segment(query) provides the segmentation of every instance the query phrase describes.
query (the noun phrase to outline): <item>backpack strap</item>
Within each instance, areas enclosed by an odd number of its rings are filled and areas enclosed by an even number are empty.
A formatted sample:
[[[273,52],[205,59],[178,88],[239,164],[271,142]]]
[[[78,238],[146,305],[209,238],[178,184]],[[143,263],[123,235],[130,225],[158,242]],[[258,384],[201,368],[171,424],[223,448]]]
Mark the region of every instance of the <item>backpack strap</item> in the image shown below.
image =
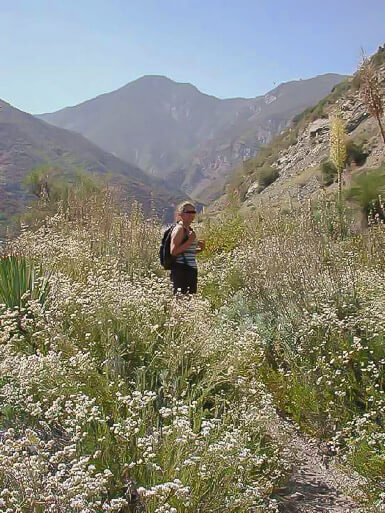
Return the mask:
[[[185,228],[183,224],[182,223],[182,227],[184,231],[185,235],[184,239],[182,240],[182,244],[188,240],[187,230]],[[184,265],[188,265],[186,257],[184,252],[182,252],[181,255],[182,256],[184,261]],[[181,223],[178,223],[174,226],[178,226],[176,225]]]
[[[187,262],[186,257],[184,251],[182,254],[184,262],[184,265],[188,265]],[[185,233],[185,237],[183,242],[182,243],[186,242],[188,239],[188,235],[186,234],[186,230],[184,226],[183,227]]]

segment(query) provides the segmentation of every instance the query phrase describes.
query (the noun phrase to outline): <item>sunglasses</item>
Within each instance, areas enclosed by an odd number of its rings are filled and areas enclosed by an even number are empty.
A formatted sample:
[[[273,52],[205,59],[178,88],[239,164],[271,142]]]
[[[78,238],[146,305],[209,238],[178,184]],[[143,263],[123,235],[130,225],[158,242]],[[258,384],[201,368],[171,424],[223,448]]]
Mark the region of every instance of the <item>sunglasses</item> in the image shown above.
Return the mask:
[[[188,210],[190,211],[184,211],[183,213],[191,214],[195,214],[198,213],[194,210]]]

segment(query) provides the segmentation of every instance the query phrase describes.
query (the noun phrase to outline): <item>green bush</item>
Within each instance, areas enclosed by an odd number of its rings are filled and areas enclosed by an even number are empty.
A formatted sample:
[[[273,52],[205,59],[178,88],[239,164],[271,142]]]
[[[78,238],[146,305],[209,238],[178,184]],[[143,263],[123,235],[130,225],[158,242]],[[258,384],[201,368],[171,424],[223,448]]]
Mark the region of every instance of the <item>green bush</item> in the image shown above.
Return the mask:
[[[351,187],[345,193],[347,199],[351,199],[357,202],[360,206],[364,214],[368,216],[371,210],[374,214],[378,213],[382,219],[384,217],[380,203],[379,196],[385,196],[385,162],[378,168],[370,169],[355,176],[352,181]]]
[[[267,167],[258,168],[256,173],[258,182],[260,186],[264,188],[271,184],[272,183],[278,178],[279,174],[278,170],[277,169],[272,167],[266,166]]]
[[[337,175],[337,169],[335,165],[328,159],[325,159],[325,160],[321,162],[320,169],[321,167],[322,178],[323,184],[327,186],[332,184],[334,182]]]
[[[206,244],[205,250],[202,254],[202,258],[207,260],[215,254],[225,252],[230,252],[237,246],[244,235],[244,220],[236,214],[231,217],[225,216],[227,217],[220,217],[212,223],[207,223],[203,234]]]
[[[358,166],[362,166],[365,162],[369,154],[363,149],[364,143],[359,144],[351,140],[348,141],[346,146],[347,154],[347,161],[349,164],[354,163]]]

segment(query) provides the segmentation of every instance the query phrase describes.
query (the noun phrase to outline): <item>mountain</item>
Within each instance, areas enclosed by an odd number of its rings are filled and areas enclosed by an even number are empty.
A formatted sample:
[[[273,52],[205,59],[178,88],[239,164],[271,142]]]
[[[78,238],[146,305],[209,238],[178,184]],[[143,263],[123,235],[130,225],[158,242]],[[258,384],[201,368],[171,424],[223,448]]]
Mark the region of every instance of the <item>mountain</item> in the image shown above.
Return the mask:
[[[202,93],[193,85],[175,82],[163,76],[146,76],[134,81],[115,91],[97,97],[86,102],[51,113],[43,114],[38,117],[56,126],[80,133],[105,150],[128,162],[133,162],[149,174],[165,178],[169,184],[178,186],[196,198],[209,199],[206,192],[211,187],[216,194],[233,167],[239,161],[255,155],[260,145],[269,141],[274,134],[285,128],[294,115],[326,96],[344,77],[337,74],[327,74],[307,80],[300,80],[282,84],[265,95],[254,98],[219,99]]]
[[[369,115],[360,90],[361,78],[358,71],[353,77],[337,85],[331,93],[319,102],[295,117],[291,125],[278,136],[255,157],[247,160],[240,167],[237,174],[231,177],[227,186],[227,193],[212,205],[213,210],[218,210],[235,198],[240,202],[241,210],[269,207],[290,208],[306,199],[317,196],[320,191],[327,194],[336,192],[336,170],[330,167],[330,127],[329,118],[336,110],[340,112],[345,122],[347,138],[347,164],[343,175],[344,188],[348,188],[351,181],[359,173],[363,173],[368,169],[379,168],[385,161],[385,146],[380,133],[377,121]],[[381,94],[385,96],[385,45],[370,59],[376,67]]]
[[[28,202],[32,199],[23,189],[21,184],[24,178],[39,164],[46,163],[60,167],[66,174],[79,167],[89,172],[99,175],[107,175],[112,184],[118,185],[120,189],[126,191],[127,198],[139,200],[148,211],[153,205],[161,213],[169,217],[171,204],[183,196],[180,192],[165,185],[163,181],[150,177],[137,167],[125,162],[103,150],[80,135],[51,125],[13,107],[9,104],[0,100],[0,222],[9,219],[10,215],[22,212]]]

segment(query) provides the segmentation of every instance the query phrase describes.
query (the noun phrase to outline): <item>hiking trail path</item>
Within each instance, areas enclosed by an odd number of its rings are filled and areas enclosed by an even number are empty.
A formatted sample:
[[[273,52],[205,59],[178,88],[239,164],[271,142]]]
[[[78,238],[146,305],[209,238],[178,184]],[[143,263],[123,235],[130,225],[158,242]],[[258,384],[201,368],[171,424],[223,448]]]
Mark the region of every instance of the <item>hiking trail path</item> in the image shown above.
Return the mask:
[[[282,439],[286,439],[295,462],[288,482],[285,487],[278,490],[274,496],[278,502],[280,513],[368,513],[373,510],[366,509],[362,504],[365,495],[362,489],[366,482],[364,478],[358,474],[353,472],[348,473],[338,462],[335,457],[325,454],[319,442],[305,435],[289,420],[280,418],[278,423],[272,427],[272,435]]]

